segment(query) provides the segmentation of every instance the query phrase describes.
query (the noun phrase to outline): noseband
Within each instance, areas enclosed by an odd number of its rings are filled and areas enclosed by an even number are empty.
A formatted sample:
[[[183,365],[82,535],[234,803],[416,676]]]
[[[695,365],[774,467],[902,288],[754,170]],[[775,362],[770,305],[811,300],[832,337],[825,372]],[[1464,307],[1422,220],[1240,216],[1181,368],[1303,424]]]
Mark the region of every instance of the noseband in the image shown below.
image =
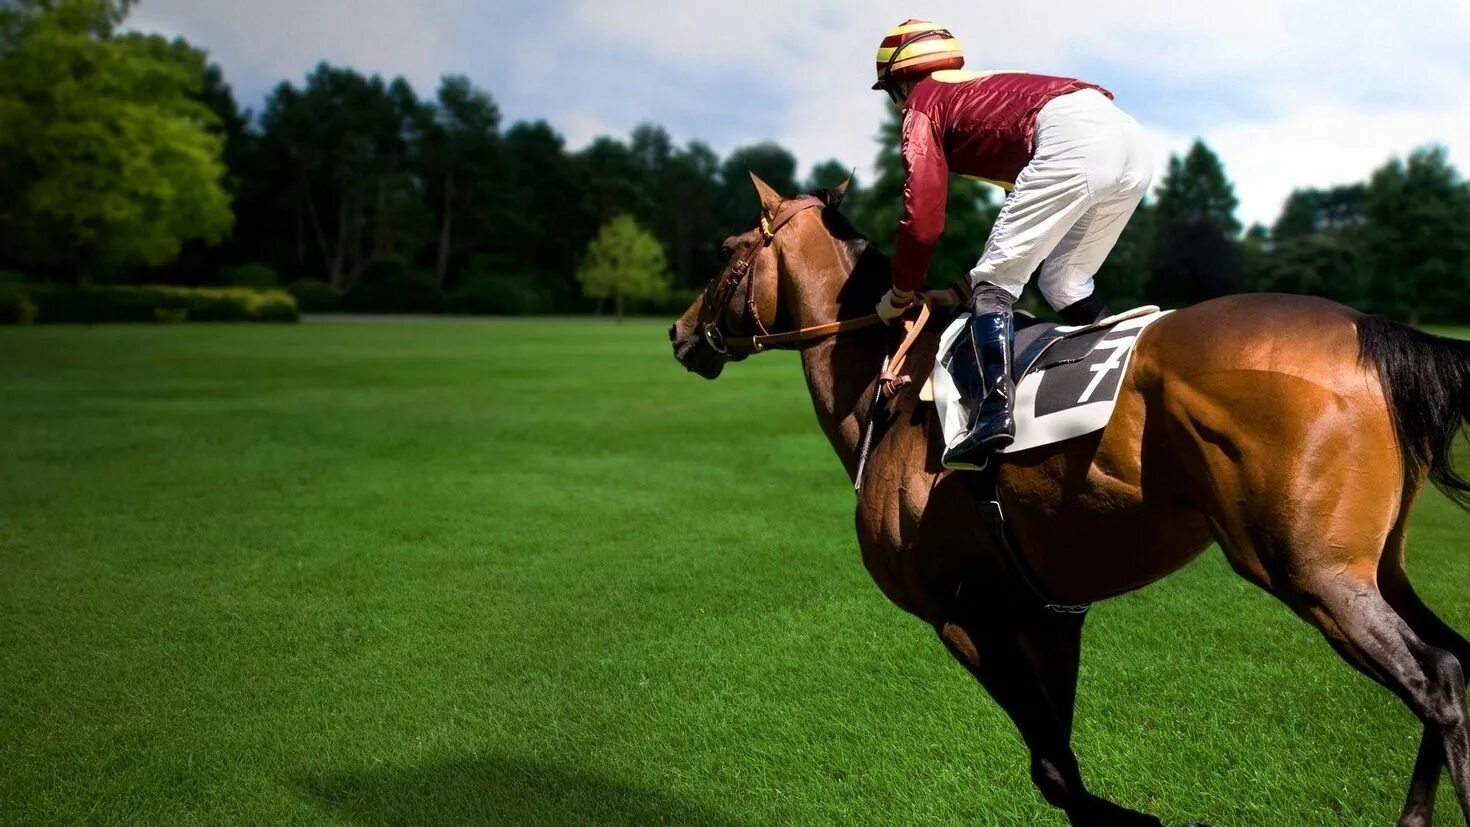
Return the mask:
[[[881,321],[876,314],[797,329],[793,331],[772,334],[765,328],[755,304],[753,292],[754,280],[751,276],[757,259],[762,250],[770,247],[778,232],[800,213],[812,208],[825,208],[825,202],[813,196],[803,196],[785,203],[772,219],[763,213],[760,220],[761,243],[750,247],[723,277],[710,283],[706,288],[699,318],[700,333],[708,345],[718,353],[727,354],[733,349],[759,352],[769,346],[807,340],[870,326]],[[743,281],[745,286],[745,310],[760,333],[747,337],[729,337],[721,329],[720,316]]]

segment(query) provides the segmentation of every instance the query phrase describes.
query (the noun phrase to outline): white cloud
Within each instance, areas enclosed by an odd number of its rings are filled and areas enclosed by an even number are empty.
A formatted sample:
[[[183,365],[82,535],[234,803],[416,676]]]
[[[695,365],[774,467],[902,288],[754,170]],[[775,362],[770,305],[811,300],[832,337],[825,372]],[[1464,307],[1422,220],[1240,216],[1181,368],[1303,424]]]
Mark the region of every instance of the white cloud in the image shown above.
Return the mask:
[[[1287,117],[1265,122],[1236,122],[1212,130],[1207,141],[1221,158],[1240,198],[1239,214],[1244,224],[1259,222],[1271,225],[1287,195],[1295,188],[1321,187],[1365,181],[1371,172],[1396,156],[1405,156],[1418,147],[1432,143],[1447,147],[1462,170],[1470,169],[1470,99],[1463,100],[1457,109],[1428,112],[1400,111],[1363,112],[1332,105],[1307,106]],[[1160,133],[1161,145],[1169,151],[1184,152],[1193,140],[1193,136]]]
[[[1358,180],[1391,155],[1429,141],[1443,142],[1463,165],[1470,158],[1470,4],[1460,0],[1244,0],[1132,0],[1126,4],[1060,0],[1039,4],[978,4],[968,0],[916,0],[902,9],[881,0],[712,0],[652,5],[641,0],[440,0],[411,4],[381,0],[257,0],[251,3],[145,0],[132,21],[138,27],[182,34],[209,48],[235,83],[258,92],[279,79],[298,78],[320,58],[386,74],[404,74],[426,93],[444,72],[464,72],[491,91],[511,118],[546,118],[577,146],[602,133],[625,135],[640,121],[664,123],[677,138],[705,140],[721,152],[767,137],[791,147],[806,166],[832,156],[868,171],[883,110],[882,94],[869,91],[874,48],[884,32],[907,14],[942,21],[961,38],[973,67],[1001,67],[1079,75],[1117,90],[1121,104],[1157,134],[1161,150],[1181,150],[1198,134],[1221,154],[1241,196],[1243,221],[1271,221],[1291,187]]]
[[[282,80],[297,82],[320,61],[353,66],[365,71],[404,76],[420,90],[432,90],[447,69],[445,63],[455,31],[453,21],[471,10],[472,0],[435,0],[431,3],[406,3],[387,0],[253,0],[245,4],[220,0],[144,0],[126,22],[130,28],[183,36],[205,49],[225,68],[227,79],[238,86],[262,92]]]

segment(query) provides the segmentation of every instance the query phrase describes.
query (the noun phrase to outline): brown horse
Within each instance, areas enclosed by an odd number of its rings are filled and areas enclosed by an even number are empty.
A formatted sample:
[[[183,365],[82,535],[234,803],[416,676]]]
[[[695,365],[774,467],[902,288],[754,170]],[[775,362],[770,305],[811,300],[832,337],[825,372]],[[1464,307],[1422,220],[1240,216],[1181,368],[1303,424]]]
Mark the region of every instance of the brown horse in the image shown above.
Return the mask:
[[[1470,344],[1433,336],[1317,298],[1250,294],[1211,301],[1178,311],[1146,329],[1110,422],[1102,432],[1004,457],[996,476],[1022,564],[996,547],[963,473],[942,470],[936,415],[911,384],[890,402],[858,496],[856,526],[864,563],[887,598],[932,626],[944,644],[1009,714],[1031,752],[1031,776],[1047,801],[1064,810],[1073,824],[1160,825],[1159,820],[1088,793],[1070,745],[1083,616],[1046,610],[1023,579],[1059,600],[1084,605],[1143,586],[1174,572],[1216,541],[1236,572],[1273,595],[1318,629],[1346,661],[1399,696],[1425,726],[1400,825],[1429,824],[1442,767],[1448,767],[1463,811],[1470,815],[1470,736],[1463,689],[1470,644],[1427,609],[1405,578],[1404,547],[1408,515],[1426,477],[1464,505],[1470,486],[1451,466],[1449,445],[1470,411]],[[857,474],[860,443],[891,331],[880,326],[835,329],[831,323],[867,315],[889,283],[887,260],[852,229],[836,209],[844,188],[789,202],[758,180],[762,224],[725,242],[733,261],[669,331],[677,359],[709,380],[753,349],[751,337],[777,330],[770,346],[798,348],[818,420],[850,476]],[[915,376],[927,375],[939,337],[926,332],[910,361]]]

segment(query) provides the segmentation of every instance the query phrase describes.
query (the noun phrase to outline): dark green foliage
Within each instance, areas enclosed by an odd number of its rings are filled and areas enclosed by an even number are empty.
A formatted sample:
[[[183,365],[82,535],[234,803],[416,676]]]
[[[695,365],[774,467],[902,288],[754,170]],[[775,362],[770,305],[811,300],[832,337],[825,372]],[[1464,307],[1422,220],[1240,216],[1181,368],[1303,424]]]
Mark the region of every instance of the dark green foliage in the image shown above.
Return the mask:
[[[274,269],[268,265],[256,262],[223,268],[220,272],[223,281],[232,286],[265,289],[277,287],[279,283],[278,275]]]
[[[715,216],[723,231],[731,234],[749,229],[755,224],[761,209],[749,175],[753,172],[782,195],[789,196],[799,193],[796,157],[773,141],[735,149],[719,167],[720,194]]]
[[[52,323],[165,322],[183,321],[204,322],[295,322],[299,316],[296,302],[290,294],[277,290],[262,291],[243,288],[191,288],[171,286],[144,286],[56,285],[32,285],[20,292],[35,308],[34,322]],[[5,321],[26,321],[12,318]]]
[[[19,283],[7,283],[0,280],[0,324],[30,324],[36,321],[39,314],[39,310],[29,296],[28,289]]]
[[[1244,261],[1236,239],[1241,227],[1234,213],[1238,202],[1219,158],[1201,141],[1196,141],[1184,158],[1171,157],[1167,172],[1158,189],[1153,215],[1154,239],[1149,299],[1168,304],[1186,304],[1241,291],[1244,283]]]
[[[342,310],[342,296],[326,282],[308,279],[291,282],[286,289],[295,299],[301,311],[308,313],[330,313]]]
[[[1394,160],[1373,174],[1361,205],[1365,219],[1360,233],[1369,286],[1365,298],[1376,307],[1408,322],[1443,321],[1470,317],[1470,189],[1449,164],[1443,149],[1432,148],[1415,151],[1406,161]]]
[[[258,114],[242,111],[220,69],[196,45],[120,29],[129,0],[0,0],[0,149],[0,228],[0,266],[24,270],[30,279],[114,284],[253,285],[289,284],[308,310],[354,309],[381,312],[587,312],[597,304],[582,297],[576,275],[598,230],[618,215],[632,216],[664,252],[674,297],[698,290],[724,266],[720,242],[755,225],[757,206],[750,171],[787,196],[835,186],[851,175],[850,159],[823,159],[802,179],[795,155],[772,141],[741,147],[722,158],[701,142],[679,144],[660,125],[641,123],[626,137],[602,136],[575,150],[544,120],[504,124],[494,98],[462,76],[445,76],[432,97],[420,97],[407,82],[323,63],[302,79],[279,83]],[[1310,292],[1411,321],[1470,319],[1470,188],[1439,150],[1422,150],[1375,172],[1370,182],[1295,191],[1272,226],[1241,233],[1235,194],[1219,158],[1200,140],[1171,162],[1151,205],[1141,206],[1098,275],[1098,290],[1115,308],[1152,301],[1174,306],[1244,289]],[[956,176],[951,181],[945,229],[927,278],[933,287],[964,279],[984,248],[1001,200],[991,186]],[[845,210],[881,249],[892,250],[905,185],[896,109],[879,131],[874,180],[850,184]],[[670,299],[633,301],[634,308],[667,312]],[[122,159],[165,159],[150,167]],[[1033,290],[1025,306],[1042,306]]]
[[[447,312],[461,314],[524,315],[547,313],[556,308],[556,299],[543,287],[538,285],[538,278],[529,274],[484,273],[472,271],[463,278],[458,287],[444,298]]]
[[[415,272],[407,262],[397,259],[388,259],[376,262],[366,268],[358,284],[343,296],[343,309],[354,312],[377,313],[434,313],[443,309],[443,294],[435,280],[429,275]]]

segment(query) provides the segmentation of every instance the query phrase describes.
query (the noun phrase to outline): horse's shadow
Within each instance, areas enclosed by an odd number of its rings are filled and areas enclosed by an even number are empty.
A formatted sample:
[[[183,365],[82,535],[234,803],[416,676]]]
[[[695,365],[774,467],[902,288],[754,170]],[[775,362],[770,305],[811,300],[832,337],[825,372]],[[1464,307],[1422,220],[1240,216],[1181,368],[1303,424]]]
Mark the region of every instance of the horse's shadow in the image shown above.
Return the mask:
[[[420,767],[393,767],[314,774],[297,781],[300,792],[337,817],[360,825],[507,825],[592,823],[608,825],[691,824],[733,827],[739,823],[727,815],[656,789],[523,758],[499,755],[451,760]]]

